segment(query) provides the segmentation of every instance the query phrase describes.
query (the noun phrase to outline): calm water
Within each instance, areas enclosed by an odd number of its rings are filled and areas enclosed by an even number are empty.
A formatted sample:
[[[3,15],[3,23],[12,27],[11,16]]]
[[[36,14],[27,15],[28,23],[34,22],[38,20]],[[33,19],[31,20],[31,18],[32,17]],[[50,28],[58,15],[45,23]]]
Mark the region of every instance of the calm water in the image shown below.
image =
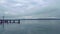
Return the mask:
[[[0,26],[0,34],[60,34],[60,20],[21,20],[21,24],[15,24],[17,23],[13,24],[4,24],[4,29],[1,24]]]

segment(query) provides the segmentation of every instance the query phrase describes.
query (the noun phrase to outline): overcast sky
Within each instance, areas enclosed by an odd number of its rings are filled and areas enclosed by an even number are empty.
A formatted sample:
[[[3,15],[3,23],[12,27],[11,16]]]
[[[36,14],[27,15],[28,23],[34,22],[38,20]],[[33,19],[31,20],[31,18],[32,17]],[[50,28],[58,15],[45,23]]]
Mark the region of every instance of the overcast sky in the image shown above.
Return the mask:
[[[59,13],[60,15],[60,0],[0,0],[0,17],[4,15],[5,17],[12,18],[43,18],[41,17],[45,18],[46,16],[46,18],[50,17],[55,18],[60,17]]]

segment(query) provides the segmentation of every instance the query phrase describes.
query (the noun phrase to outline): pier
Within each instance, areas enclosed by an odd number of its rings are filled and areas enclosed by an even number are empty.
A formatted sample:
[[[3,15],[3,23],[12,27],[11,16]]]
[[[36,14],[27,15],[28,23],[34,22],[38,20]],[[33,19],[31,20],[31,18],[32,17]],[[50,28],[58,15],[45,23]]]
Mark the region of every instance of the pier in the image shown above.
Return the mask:
[[[7,24],[10,23],[16,23],[20,24],[20,20],[19,19],[17,20],[13,20],[9,19],[3,20],[1,18],[0,23],[0,24],[7,23]]]

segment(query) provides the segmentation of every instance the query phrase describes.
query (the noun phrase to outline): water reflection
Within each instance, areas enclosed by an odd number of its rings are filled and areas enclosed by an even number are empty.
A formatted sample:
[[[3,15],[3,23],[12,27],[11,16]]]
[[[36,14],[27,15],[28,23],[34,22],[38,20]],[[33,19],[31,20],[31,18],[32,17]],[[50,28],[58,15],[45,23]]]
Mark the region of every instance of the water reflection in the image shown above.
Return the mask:
[[[4,31],[2,25],[0,25],[0,34],[60,34],[60,20],[21,20],[21,24],[4,24],[5,26],[4,27]]]

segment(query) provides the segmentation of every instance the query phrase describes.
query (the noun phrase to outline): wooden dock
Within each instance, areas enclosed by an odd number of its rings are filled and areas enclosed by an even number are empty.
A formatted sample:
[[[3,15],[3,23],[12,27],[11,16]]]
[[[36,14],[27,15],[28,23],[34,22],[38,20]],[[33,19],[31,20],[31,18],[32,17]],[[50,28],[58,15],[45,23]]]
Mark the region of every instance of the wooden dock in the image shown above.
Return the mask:
[[[18,19],[19,20],[14,20],[8,19],[4,20],[0,19],[0,24],[7,23],[7,24],[10,23],[16,23],[20,24],[20,20]]]

